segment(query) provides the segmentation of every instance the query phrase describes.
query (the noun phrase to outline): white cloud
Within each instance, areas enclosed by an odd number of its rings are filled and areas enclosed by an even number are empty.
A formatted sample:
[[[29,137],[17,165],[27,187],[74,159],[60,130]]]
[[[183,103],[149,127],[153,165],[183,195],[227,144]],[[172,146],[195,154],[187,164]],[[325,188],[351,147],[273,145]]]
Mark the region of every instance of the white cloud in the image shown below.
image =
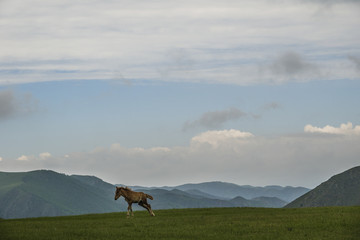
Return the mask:
[[[170,148],[164,147],[153,147],[155,148],[150,148],[150,151],[157,152],[169,152],[172,150]]]
[[[328,134],[347,135],[360,135],[360,125],[354,126],[353,128],[353,124],[350,122],[346,123],[348,124],[341,124],[340,127],[335,127],[328,125],[322,128],[318,127],[315,127],[309,124],[304,127],[304,131],[308,133],[321,133]]]
[[[48,152],[43,152],[45,153],[41,153],[40,152],[39,157],[41,160],[45,160],[53,156]]]
[[[23,155],[19,157],[16,159],[19,161],[28,161],[34,157],[30,156]]]
[[[48,152],[42,152],[44,153],[40,153],[37,157],[33,155],[22,155],[16,159],[19,161],[30,161],[37,162],[39,160],[46,160],[52,157],[52,155]]]
[[[197,144],[209,144],[214,147],[217,147],[221,145],[240,140],[249,138],[254,136],[254,135],[248,132],[242,132],[238,130],[232,129],[228,130],[214,131],[208,131],[200,134],[196,136],[191,139],[191,143],[192,145]]]

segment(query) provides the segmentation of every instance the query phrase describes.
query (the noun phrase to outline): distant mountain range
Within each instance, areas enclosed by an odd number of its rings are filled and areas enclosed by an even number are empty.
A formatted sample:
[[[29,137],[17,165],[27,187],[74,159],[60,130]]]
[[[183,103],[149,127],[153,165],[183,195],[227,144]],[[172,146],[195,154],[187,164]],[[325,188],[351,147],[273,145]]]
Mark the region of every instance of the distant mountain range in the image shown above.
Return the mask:
[[[319,186],[300,197],[295,200],[286,206],[288,208],[312,207],[329,206],[353,206],[360,205],[360,166],[358,166],[336,175],[332,177],[327,181],[319,185]]]
[[[133,190],[145,192],[153,196],[155,200],[149,201],[153,209],[192,208],[225,207],[304,207],[360,205],[360,166],[334,176],[311,191],[302,187],[293,187],[269,186],[263,187],[241,186],[235,184],[223,182],[209,182],[194,184],[188,184],[172,187],[152,187],[132,186]],[[47,170],[39,170],[37,171],[12,173],[0,172],[0,218],[22,218],[46,216],[55,216],[126,211],[127,205],[123,198],[115,202],[114,197],[115,185],[105,182],[95,176],[67,175]],[[143,208],[134,206],[135,211]]]
[[[0,172],[0,218],[22,218],[46,216],[52,216],[71,215],[93,213],[100,213],[120,211],[126,211],[127,205],[124,199],[114,200],[115,185],[105,182],[95,176],[66,175],[47,170],[39,170],[37,171],[12,173],[4,172]],[[221,207],[282,207],[292,200],[309,191],[309,189],[303,188],[272,186],[262,187],[240,186],[235,184],[220,182],[207,182],[209,183],[187,184],[175,187],[149,188],[138,186],[133,187],[134,190],[146,192],[155,198],[150,203],[154,209]],[[134,209],[143,209],[134,206]]]
[[[248,185],[238,185],[231,183],[221,182],[218,181],[214,182],[208,182],[193,184],[186,184],[173,187],[156,187],[157,189],[161,189],[170,190],[177,189],[194,195],[198,195],[207,198],[229,200],[234,198],[240,196],[247,199],[251,199],[261,197],[275,197],[282,200],[286,202],[290,202],[300,196],[309,191],[309,189],[302,187],[294,187],[286,186],[288,187],[275,186],[255,187]],[[134,186],[131,188],[138,189],[145,189],[150,190],[155,188],[146,188],[138,186]]]

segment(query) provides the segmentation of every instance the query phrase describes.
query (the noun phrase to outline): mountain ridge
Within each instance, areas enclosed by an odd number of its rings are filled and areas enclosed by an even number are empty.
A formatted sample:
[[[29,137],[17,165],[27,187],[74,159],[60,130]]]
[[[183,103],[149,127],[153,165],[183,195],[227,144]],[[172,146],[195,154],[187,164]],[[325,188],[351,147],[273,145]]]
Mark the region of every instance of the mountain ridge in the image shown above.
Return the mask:
[[[184,191],[191,191],[196,190],[214,197],[218,199],[229,200],[237,196],[241,196],[247,199],[252,199],[258,197],[276,197],[286,202],[290,202],[302,195],[310,190],[306,188],[302,187],[296,187],[286,186],[284,187],[276,185],[270,185],[263,187],[254,186],[248,185],[238,185],[233,183],[229,183],[220,181],[210,181],[212,182],[194,183],[184,184],[172,187],[168,186],[160,187],[152,187],[130,186],[134,189],[164,189],[168,190],[177,189]]]
[[[312,190],[296,199],[284,207],[289,208],[311,207],[334,206],[351,206],[360,205],[360,166],[357,166],[343,172],[335,175]]]
[[[49,170],[34,170],[36,171],[11,173],[7,172],[0,172],[0,218],[22,218],[46,216],[54,216],[73,215],[93,213],[101,213],[121,211],[126,211],[127,205],[123,198],[117,201],[114,200],[115,185],[106,182],[95,176],[71,175],[67,175]],[[251,198],[247,199],[243,202],[233,200],[231,197],[225,199],[197,189],[195,185],[186,189],[190,185],[183,184],[180,189],[171,187],[166,189],[156,188],[137,188],[138,191],[143,191],[153,196],[155,200],[149,202],[154,209],[214,207],[283,207],[287,202],[273,196],[269,197],[264,196]],[[134,210],[143,210],[134,203]],[[224,185],[237,186],[239,185],[226,183]],[[253,188],[250,186],[246,186],[248,190]],[[224,183],[220,183],[221,188]]]

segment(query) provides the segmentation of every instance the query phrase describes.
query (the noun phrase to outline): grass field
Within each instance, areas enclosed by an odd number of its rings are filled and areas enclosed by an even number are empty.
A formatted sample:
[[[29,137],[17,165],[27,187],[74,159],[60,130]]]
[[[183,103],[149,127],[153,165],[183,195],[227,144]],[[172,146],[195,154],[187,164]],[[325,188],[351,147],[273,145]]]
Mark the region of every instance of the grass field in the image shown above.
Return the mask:
[[[45,239],[104,239],[108,240],[119,239],[219,239],[334,239],[359,239],[360,233],[360,207],[327,207],[325,208],[279,209],[255,208],[219,208],[197,209],[165,210],[156,211],[156,217],[150,217],[146,211],[135,212],[135,217],[127,218],[124,212],[119,213],[101,214],[61,217],[24,219],[0,220],[0,239],[19,239],[23,240],[32,239],[36,240]]]

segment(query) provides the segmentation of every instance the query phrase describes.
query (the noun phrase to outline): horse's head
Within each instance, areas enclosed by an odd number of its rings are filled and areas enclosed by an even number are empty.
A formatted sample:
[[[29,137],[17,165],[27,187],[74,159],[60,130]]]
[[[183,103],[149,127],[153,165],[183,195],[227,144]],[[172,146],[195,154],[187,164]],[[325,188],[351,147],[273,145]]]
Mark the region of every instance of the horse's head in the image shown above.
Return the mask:
[[[121,187],[116,187],[115,196],[115,200],[117,200],[121,195]]]

